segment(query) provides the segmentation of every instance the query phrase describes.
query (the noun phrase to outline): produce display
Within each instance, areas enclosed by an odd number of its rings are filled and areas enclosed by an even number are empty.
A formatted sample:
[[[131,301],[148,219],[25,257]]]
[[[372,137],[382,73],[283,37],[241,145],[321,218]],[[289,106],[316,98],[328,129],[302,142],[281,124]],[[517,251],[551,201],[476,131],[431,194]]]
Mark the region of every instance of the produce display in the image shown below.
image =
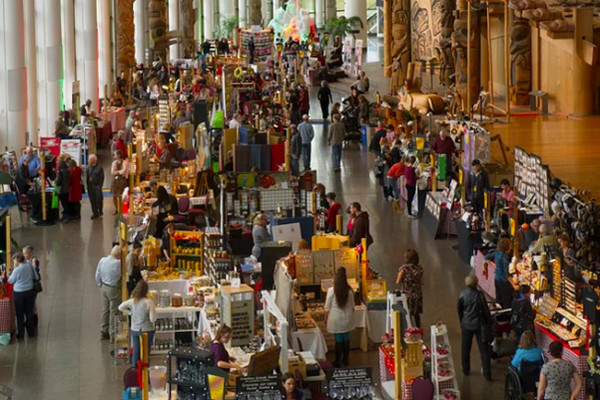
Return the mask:
[[[192,275],[200,276],[203,272],[203,263],[204,235],[202,232],[176,231],[172,234],[171,241],[171,266],[180,270],[187,270]]]

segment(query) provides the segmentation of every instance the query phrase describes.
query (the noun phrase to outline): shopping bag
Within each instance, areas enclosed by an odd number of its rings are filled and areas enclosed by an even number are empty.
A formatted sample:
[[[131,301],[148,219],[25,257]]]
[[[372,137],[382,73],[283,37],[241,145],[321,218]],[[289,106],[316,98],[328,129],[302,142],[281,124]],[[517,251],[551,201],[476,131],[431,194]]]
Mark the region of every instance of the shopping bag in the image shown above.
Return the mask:
[[[0,334],[0,345],[6,345],[10,344],[11,338],[11,334],[9,333],[4,333]]]
[[[52,195],[52,200],[51,209],[58,209],[59,207],[59,197],[57,192],[56,187],[55,188]]]
[[[224,125],[224,118],[223,111],[221,110],[216,110],[214,113],[213,118],[211,124],[211,128],[223,129]]]

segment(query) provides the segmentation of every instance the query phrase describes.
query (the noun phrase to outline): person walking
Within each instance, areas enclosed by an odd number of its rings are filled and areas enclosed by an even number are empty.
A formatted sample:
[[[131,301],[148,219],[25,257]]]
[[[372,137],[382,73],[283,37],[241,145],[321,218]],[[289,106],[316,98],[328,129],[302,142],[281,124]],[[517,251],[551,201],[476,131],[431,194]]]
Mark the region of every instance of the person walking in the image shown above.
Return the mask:
[[[309,121],[309,115],[305,113],[302,117],[302,122],[298,126],[298,131],[300,134],[302,141],[302,155],[304,167],[305,172],[310,170],[311,156],[311,144],[314,137],[314,130],[312,125]]]
[[[92,214],[91,219],[95,219],[101,217],[103,214],[103,196],[102,189],[104,181],[104,170],[101,166],[97,165],[97,155],[90,155],[89,160],[89,164],[86,173],[86,184],[92,210]]]
[[[563,343],[559,341],[554,341],[549,345],[550,360],[543,366],[541,371],[537,395],[537,399],[556,400],[574,400],[578,397],[582,384],[582,378],[573,364],[569,361],[562,359],[563,347]],[[571,390],[571,381],[574,380],[574,385]]]
[[[31,264],[27,263],[22,253],[18,252],[12,256],[13,268],[7,282],[13,285],[13,292],[17,323],[17,339],[19,340],[24,338],[26,328],[28,337],[32,337],[36,336],[36,330],[34,316],[36,293],[34,289],[35,280],[39,280],[39,276]]]
[[[69,202],[73,220],[81,220],[81,203],[83,191],[82,176],[83,172],[74,159],[70,159],[66,162],[69,168],[70,175],[69,176],[70,181],[69,188]]]
[[[128,183],[127,181],[128,167],[128,161],[123,157],[123,153],[119,150],[115,150],[113,154],[114,161],[111,166],[111,173],[113,177],[111,186],[111,190],[113,195],[113,202],[115,209],[114,214],[116,215],[118,211],[118,199],[122,194],[124,190]]]
[[[127,314],[131,317],[131,338],[133,346],[132,362],[134,370],[138,368],[138,362],[141,358],[140,351],[140,337],[142,337],[143,333],[147,333],[148,337],[146,352],[149,361],[151,345],[153,341],[155,330],[156,313],[154,301],[147,297],[149,289],[147,281],[140,280],[131,293],[131,298],[123,302],[118,306],[118,310]]]
[[[299,168],[299,163],[302,152],[302,141],[301,136],[296,127],[297,126],[293,124],[289,126],[291,136],[290,141],[290,170],[293,176],[299,176],[300,169]]]
[[[67,162],[63,160],[59,162],[59,169],[56,180],[55,184],[56,190],[59,196],[60,202],[63,208],[63,212],[62,216],[61,221],[67,223],[71,220],[73,215],[69,201],[70,183],[70,171]]]
[[[397,278],[396,284],[400,286],[402,292],[406,295],[409,312],[414,321],[415,325],[420,328],[421,324],[420,316],[423,311],[423,298],[422,287],[424,284],[424,269],[419,263],[419,256],[417,251],[413,249],[408,249],[404,254],[404,258],[405,264],[400,267]]]
[[[329,114],[329,104],[333,102],[331,91],[328,85],[327,81],[323,80],[319,89],[317,97],[319,101],[321,108],[323,120],[327,121]]]
[[[121,247],[117,245],[112,248],[110,255],[101,258],[97,266],[95,277],[97,286],[101,287],[102,297],[101,332],[101,339],[106,340],[110,339],[111,344],[114,340],[116,331],[115,322],[115,318],[118,314],[118,309],[121,299]]]
[[[361,244],[363,238],[367,238],[367,248],[373,243],[373,239],[370,233],[369,222],[369,215],[366,211],[362,211],[360,203],[355,202],[350,205],[350,210],[354,217],[352,233],[350,237],[350,247],[354,247]]]
[[[333,286],[328,289],[325,302],[325,309],[327,312],[327,331],[334,334],[335,342],[335,357],[334,366],[338,368],[341,367],[341,363],[348,367],[349,363],[349,355],[350,345],[349,332],[354,329],[353,322],[353,316],[355,304],[354,299],[354,293],[347,281],[347,276],[345,267],[340,267],[336,272],[334,278]]]
[[[411,156],[405,165],[403,170],[405,178],[405,185],[407,192],[407,213],[410,218],[416,218],[416,215],[412,211],[412,205],[415,193],[416,193],[417,176],[415,167],[416,159],[414,156]]]
[[[333,123],[328,130],[328,143],[331,147],[332,157],[332,161],[334,169],[334,172],[338,172],[341,170],[340,166],[341,164],[342,150],[343,141],[345,137],[346,133],[345,126],[340,120],[340,115],[336,113],[332,115]]]
[[[480,351],[483,374],[486,381],[491,381],[491,355],[489,343],[491,340],[491,327],[492,321],[488,306],[483,293],[477,289],[478,281],[477,277],[473,275],[468,275],[465,280],[467,288],[459,294],[457,309],[461,328],[461,350],[462,370],[464,375],[469,375],[470,371],[470,355],[473,337],[475,336]]]

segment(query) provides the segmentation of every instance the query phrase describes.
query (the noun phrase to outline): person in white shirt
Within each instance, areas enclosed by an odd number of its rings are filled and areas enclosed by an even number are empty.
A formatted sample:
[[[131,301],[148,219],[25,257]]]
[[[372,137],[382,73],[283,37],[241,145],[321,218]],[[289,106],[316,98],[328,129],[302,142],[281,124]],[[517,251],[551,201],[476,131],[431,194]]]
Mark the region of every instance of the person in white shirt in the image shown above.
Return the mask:
[[[350,347],[349,338],[349,332],[354,329],[353,322],[353,314],[355,305],[354,298],[354,293],[347,281],[346,268],[340,267],[335,273],[333,287],[329,288],[326,295],[325,308],[328,314],[327,319],[327,331],[334,334],[335,342],[335,357],[334,366],[338,368],[341,366],[340,360],[347,367]]]
[[[137,284],[131,294],[131,298],[126,301],[121,303],[118,307],[119,311],[126,313],[131,316],[131,334],[133,345],[133,354],[132,358],[133,368],[138,369],[138,360],[140,360],[140,338],[144,332],[148,334],[147,349],[148,358],[149,360],[151,344],[153,340],[155,332],[156,311],[154,301],[147,297],[149,289],[147,281],[141,280]]]
[[[241,127],[240,119],[240,115],[238,114],[236,114],[229,122],[229,129],[233,129]]]
[[[118,313],[118,305],[121,299],[121,246],[114,246],[111,251],[110,255],[101,259],[98,264],[95,277],[96,283],[102,290],[102,304],[101,339],[106,340],[110,339],[111,343],[114,342],[115,330],[115,317]]]

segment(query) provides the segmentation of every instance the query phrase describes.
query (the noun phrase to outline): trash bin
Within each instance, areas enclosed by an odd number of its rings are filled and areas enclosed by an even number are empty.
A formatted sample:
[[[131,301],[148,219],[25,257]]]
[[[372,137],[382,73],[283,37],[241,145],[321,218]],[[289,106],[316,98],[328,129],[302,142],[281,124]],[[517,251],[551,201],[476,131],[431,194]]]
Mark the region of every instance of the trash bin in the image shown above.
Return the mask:
[[[364,125],[362,125],[361,128],[361,143],[363,147],[366,147],[368,142],[367,135],[368,130],[368,126]]]

